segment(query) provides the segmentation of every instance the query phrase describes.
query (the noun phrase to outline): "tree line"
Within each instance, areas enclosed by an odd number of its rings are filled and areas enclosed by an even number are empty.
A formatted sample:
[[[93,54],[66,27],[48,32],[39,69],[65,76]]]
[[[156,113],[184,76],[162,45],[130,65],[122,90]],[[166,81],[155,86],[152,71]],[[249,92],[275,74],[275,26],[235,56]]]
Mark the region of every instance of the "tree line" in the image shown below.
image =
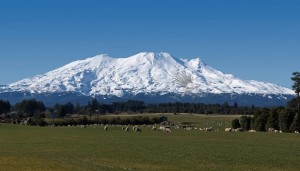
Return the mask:
[[[300,131],[299,128],[300,123],[296,118],[295,120],[297,114],[297,110],[289,108],[279,107],[275,108],[270,108],[272,109],[267,108],[257,109],[254,114],[255,115],[249,116],[241,116],[240,119],[234,119],[232,122],[232,129],[241,128],[245,131],[252,130],[254,130],[262,132],[268,131],[269,128],[276,130],[279,130],[283,132],[291,132]]]
[[[18,118],[33,117],[46,117],[50,114],[57,114],[58,117],[64,117],[69,114],[73,114],[94,115],[116,114],[125,113],[131,114],[154,113],[184,113],[207,114],[241,114],[250,115],[254,114],[256,110],[261,108],[250,106],[240,106],[236,103],[230,105],[226,102],[222,104],[215,104],[193,103],[182,103],[178,102],[174,103],[147,104],[142,101],[133,100],[129,100],[125,102],[114,102],[111,104],[105,104],[94,98],[94,99],[84,106],[82,106],[78,103],[74,105],[70,102],[65,104],[56,104],[52,107],[46,108],[43,102],[32,99],[27,99],[15,104],[14,106],[7,101],[0,100],[0,114],[15,114]]]
[[[294,72],[291,78],[293,82],[292,88],[297,96],[289,101],[286,108],[281,107],[269,109],[267,108],[257,109],[254,114],[253,117],[249,116],[243,116],[239,119],[232,120],[232,127],[235,129],[240,127],[245,130],[252,129],[258,131],[267,131],[270,129],[279,130],[283,132],[300,132],[300,114],[299,116],[300,108],[300,72]]]

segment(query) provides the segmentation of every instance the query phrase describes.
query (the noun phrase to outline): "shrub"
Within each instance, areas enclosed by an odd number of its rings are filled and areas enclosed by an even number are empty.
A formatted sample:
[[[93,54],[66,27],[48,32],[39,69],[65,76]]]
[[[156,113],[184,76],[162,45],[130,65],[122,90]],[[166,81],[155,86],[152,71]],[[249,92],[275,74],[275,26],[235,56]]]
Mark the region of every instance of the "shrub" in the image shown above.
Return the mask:
[[[245,116],[241,116],[240,120],[241,128],[245,131],[249,130],[250,129],[251,123],[252,118],[250,117]]]
[[[234,119],[231,124],[232,124],[232,128],[235,129],[242,127],[241,126],[241,125],[238,119]]]

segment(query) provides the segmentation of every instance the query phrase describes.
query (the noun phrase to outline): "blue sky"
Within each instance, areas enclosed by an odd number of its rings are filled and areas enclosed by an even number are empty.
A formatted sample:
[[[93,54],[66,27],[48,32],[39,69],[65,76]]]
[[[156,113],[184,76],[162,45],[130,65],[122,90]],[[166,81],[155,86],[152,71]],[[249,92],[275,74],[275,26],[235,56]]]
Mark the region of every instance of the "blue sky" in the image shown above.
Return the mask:
[[[292,83],[290,79],[292,71],[300,71],[300,2],[295,0],[186,0],[182,1],[170,0],[80,0],[43,0],[0,0],[0,56],[1,60],[0,75],[0,84],[6,84],[49,71],[73,61],[105,53],[115,57],[126,57],[143,51],[162,52],[168,52],[179,58],[191,58],[200,57],[207,64],[225,73],[229,73],[243,79],[249,79],[275,83],[287,87],[291,87]]]

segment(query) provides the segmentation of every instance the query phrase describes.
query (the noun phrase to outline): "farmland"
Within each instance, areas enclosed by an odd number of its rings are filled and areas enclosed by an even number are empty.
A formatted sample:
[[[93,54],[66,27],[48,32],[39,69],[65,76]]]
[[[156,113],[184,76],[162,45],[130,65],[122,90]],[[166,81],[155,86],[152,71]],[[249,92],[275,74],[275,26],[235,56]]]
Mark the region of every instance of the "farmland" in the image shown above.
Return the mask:
[[[300,156],[300,135],[291,133],[264,133],[260,132],[254,133],[243,132],[227,133],[223,131],[225,127],[230,127],[230,121],[238,116],[214,116],[178,114],[180,115],[169,115],[169,121],[189,122],[196,127],[206,127],[210,126],[219,131],[207,132],[196,130],[189,131],[185,130],[172,130],[171,134],[151,130],[147,125],[144,129],[141,125],[142,132],[123,132],[120,126],[110,127],[106,133],[103,129],[104,126],[88,126],[85,130],[77,126],[65,127],[44,127],[26,126],[3,124],[0,125],[0,170],[106,170],[110,171],[131,170],[140,170],[151,171],[164,170],[168,171],[185,170],[261,170],[298,170],[300,166],[299,160]]]

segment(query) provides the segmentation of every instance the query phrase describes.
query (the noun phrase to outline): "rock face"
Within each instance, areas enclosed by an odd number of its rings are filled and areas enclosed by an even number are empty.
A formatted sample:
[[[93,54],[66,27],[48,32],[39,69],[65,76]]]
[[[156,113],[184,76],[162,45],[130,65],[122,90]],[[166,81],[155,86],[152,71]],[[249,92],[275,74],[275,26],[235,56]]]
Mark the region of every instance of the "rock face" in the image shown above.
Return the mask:
[[[167,53],[153,53],[143,52],[127,58],[113,58],[106,55],[100,55],[82,60],[76,61],[44,74],[29,78],[4,86],[0,86],[0,98],[9,100],[14,103],[25,98],[36,98],[42,100],[49,105],[53,104],[57,102],[64,103],[69,101],[85,103],[93,97],[97,97],[104,102],[111,102],[117,100],[126,100],[133,99],[142,100],[149,103],[166,102],[197,102],[210,103],[237,102],[242,105],[272,106],[279,105],[285,105],[286,101],[291,98],[294,94],[293,90],[270,83],[266,83],[250,80],[244,80],[237,78],[232,75],[223,73],[207,65],[199,58],[189,60],[185,59],[178,59]]]

